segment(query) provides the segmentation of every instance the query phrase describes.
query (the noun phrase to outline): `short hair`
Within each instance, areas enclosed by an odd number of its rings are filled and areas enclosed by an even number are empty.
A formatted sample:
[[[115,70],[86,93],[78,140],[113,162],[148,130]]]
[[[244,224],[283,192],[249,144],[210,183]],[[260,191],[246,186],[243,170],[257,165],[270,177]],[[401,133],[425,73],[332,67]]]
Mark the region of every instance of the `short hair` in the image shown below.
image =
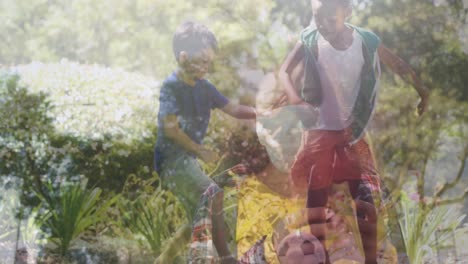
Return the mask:
[[[176,59],[178,61],[180,52],[185,51],[190,56],[205,49],[210,48],[216,51],[218,48],[218,44],[215,36],[205,25],[190,21],[188,21],[181,24],[177,29],[173,36],[173,52]]]

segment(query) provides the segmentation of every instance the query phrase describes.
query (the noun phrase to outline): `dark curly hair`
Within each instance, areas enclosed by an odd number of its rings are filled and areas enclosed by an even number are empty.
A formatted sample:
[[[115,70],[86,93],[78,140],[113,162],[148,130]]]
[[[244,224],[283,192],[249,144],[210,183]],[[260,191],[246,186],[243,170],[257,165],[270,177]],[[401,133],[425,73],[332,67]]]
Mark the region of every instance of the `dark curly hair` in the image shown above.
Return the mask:
[[[190,21],[188,21],[181,24],[177,29],[173,36],[173,52],[176,59],[178,61],[179,54],[183,51],[187,52],[189,56],[190,56],[205,49],[210,48],[216,51],[218,47],[218,44],[215,36],[205,25]]]

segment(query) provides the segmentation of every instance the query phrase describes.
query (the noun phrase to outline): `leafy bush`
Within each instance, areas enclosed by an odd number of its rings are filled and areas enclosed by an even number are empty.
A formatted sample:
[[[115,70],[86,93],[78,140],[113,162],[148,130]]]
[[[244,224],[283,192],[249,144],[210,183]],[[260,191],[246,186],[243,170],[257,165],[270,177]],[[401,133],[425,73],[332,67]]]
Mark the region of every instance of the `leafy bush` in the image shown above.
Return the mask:
[[[57,164],[63,155],[54,155],[59,153],[55,149],[51,147],[51,136],[53,132],[52,125],[52,119],[48,114],[51,109],[51,106],[44,93],[31,94],[26,87],[19,84],[19,76],[10,72],[2,71],[0,75],[0,118],[2,122],[0,130],[0,170],[0,176],[16,177],[20,179],[20,183],[22,188],[22,201],[27,204],[34,203],[35,198],[31,196],[34,189],[42,191],[42,176],[50,173],[51,164]]]
[[[71,155],[73,166],[73,170],[77,173],[84,175],[89,178],[90,184],[98,186],[106,190],[122,191],[124,184],[129,176],[133,174],[143,179],[148,179],[152,177],[152,171],[154,144],[156,139],[155,135],[151,135],[151,137],[132,140],[128,143],[116,140],[112,138],[98,139],[80,139],[74,138],[69,141],[74,143],[75,150]]]
[[[50,181],[46,184],[48,191],[47,197],[37,193],[41,201],[44,212],[45,213],[39,216],[38,220],[42,228],[49,232],[48,240],[57,246],[59,253],[63,256],[66,254],[72,242],[85,232],[89,228],[98,223],[106,220],[107,210],[115,203],[119,196],[115,196],[101,202],[102,189],[96,188],[90,190],[86,188],[86,184],[81,185],[77,184],[54,186]]]
[[[153,179],[142,180],[134,175],[131,175],[125,185],[123,194],[117,202],[120,217],[117,223],[118,227],[117,233],[124,236],[129,236],[128,230],[134,238],[139,236],[143,237],[143,245],[149,247],[155,256],[159,255],[163,247],[165,240],[169,238],[182,224],[186,223],[184,210],[175,197],[171,192],[161,189],[160,185],[155,186],[155,182],[159,179],[156,175]]]
[[[156,115],[158,107],[157,94],[159,83],[153,79],[136,73],[131,73],[118,69],[112,69],[96,65],[85,65],[63,60],[61,62],[48,64],[36,63],[15,67],[14,69],[21,78],[21,83],[29,88],[30,92],[39,92],[48,94],[50,102],[54,107],[51,112],[53,119],[53,125],[59,134],[70,134],[75,137],[97,139],[102,139],[106,136],[118,139],[127,140],[135,139],[139,140],[151,136],[153,125],[156,121]]]
[[[85,126],[86,132],[61,131],[57,124],[60,115],[55,117],[57,109],[52,106],[58,104],[52,100],[58,94],[48,96],[43,92],[31,93],[32,88],[24,85],[25,81],[21,81],[19,75],[4,70],[0,76],[0,116],[3,120],[0,132],[0,175],[10,175],[22,179],[22,200],[25,205],[37,205],[38,201],[33,192],[45,192],[46,190],[42,183],[49,179],[53,181],[57,179],[69,181],[75,181],[82,176],[88,177],[91,185],[98,186],[103,189],[120,191],[128,175],[133,173],[145,178],[151,177],[151,169],[154,143],[155,139],[155,124],[145,127],[137,121],[146,120],[143,124],[149,123],[148,119],[136,117],[125,119],[133,124],[125,123],[137,130],[145,131],[145,137],[138,138],[129,130],[123,130],[120,136],[116,135],[112,136],[113,124],[107,123],[103,124],[110,130],[104,131],[96,138],[92,137],[94,132],[93,128]],[[37,83],[47,92],[59,90],[60,87],[43,88],[47,86],[44,79]],[[88,123],[89,116],[83,115],[78,123]],[[75,109],[75,105],[69,105],[70,111],[78,111],[74,114],[79,115],[79,110]],[[77,119],[67,119],[65,123],[74,121]],[[64,127],[73,127],[72,122]],[[79,127],[77,131],[85,128]],[[95,75],[89,78],[97,78]]]

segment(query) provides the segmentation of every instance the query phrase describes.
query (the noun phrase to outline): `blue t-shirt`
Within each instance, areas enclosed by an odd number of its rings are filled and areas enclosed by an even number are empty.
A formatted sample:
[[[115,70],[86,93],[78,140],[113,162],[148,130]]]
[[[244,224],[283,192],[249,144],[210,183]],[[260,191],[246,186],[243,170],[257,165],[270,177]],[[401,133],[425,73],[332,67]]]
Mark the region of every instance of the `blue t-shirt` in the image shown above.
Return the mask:
[[[176,73],[173,73],[164,81],[160,93],[160,106],[158,116],[158,137],[155,149],[155,168],[158,172],[162,164],[169,159],[172,159],[182,154],[186,154],[193,155],[176,143],[170,139],[164,134],[163,123],[164,118],[168,115],[177,115],[179,122],[179,126],[185,134],[186,134],[196,143],[201,144],[206,134],[210,118],[211,110],[217,108],[222,108],[230,101],[218,91],[215,86],[207,80],[203,79],[197,81],[194,87],[190,86],[184,82],[178,79]]]

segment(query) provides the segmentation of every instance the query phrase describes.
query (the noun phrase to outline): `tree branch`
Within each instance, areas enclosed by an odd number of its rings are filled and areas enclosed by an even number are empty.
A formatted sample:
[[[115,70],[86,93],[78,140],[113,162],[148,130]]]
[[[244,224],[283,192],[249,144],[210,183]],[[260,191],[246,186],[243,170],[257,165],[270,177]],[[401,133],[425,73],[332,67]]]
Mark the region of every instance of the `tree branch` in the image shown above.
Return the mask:
[[[435,205],[438,206],[448,205],[451,204],[463,202],[468,196],[468,189],[466,190],[465,190],[464,194],[456,198],[451,199],[447,199],[439,201],[436,200]]]
[[[463,175],[464,170],[466,166],[466,161],[468,154],[468,145],[466,146],[465,147],[464,154],[461,161],[463,161],[462,162],[456,177],[451,183],[446,183],[435,193],[435,197],[436,199],[439,198],[448,190],[455,187],[459,182],[461,179]]]

